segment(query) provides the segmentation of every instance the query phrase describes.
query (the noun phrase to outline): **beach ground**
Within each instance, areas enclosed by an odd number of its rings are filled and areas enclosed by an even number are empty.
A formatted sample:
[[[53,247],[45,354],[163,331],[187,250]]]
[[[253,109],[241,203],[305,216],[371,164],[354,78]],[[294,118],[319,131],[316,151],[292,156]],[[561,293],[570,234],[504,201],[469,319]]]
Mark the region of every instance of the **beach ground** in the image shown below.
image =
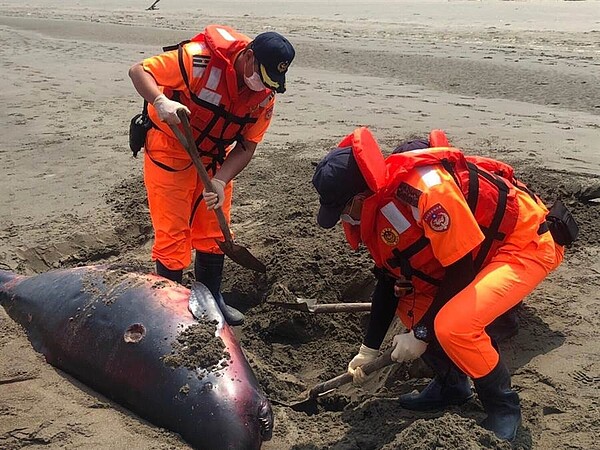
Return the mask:
[[[224,286],[225,297],[246,313],[246,323],[235,330],[263,388],[271,399],[289,401],[314,384],[343,372],[361,342],[367,314],[310,315],[276,309],[264,303],[291,294],[327,302],[367,300],[374,283],[369,256],[364,251],[354,252],[344,243],[342,229],[320,230],[314,221],[319,201],[310,181],[316,162],[357,126],[369,126],[386,153],[404,139],[426,136],[431,128],[446,129],[452,143],[469,153],[495,157],[514,165],[519,176],[549,203],[559,196],[570,206],[581,227],[581,238],[567,253],[564,263],[524,301],[519,335],[501,344],[523,406],[523,423],[513,448],[536,449],[597,449],[600,430],[600,347],[597,330],[600,323],[600,238],[596,225],[600,205],[592,199],[600,183],[600,29],[599,2],[401,1],[321,4],[317,2],[224,2],[199,7],[190,1],[157,3],[158,10],[146,11],[151,1],[0,1],[0,75],[5,82],[0,97],[3,140],[0,144],[0,268],[31,275],[55,268],[107,262],[137,264],[151,271],[152,234],[142,177],[142,158],[133,159],[128,147],[128,122],[142,107],[126,73],[133,63],[194,35],[210,22],[231,25],[251,36],[272,28],[289,37],[298,53],[289,73],[288,92],[278,97],[273,123],[251,164],[237,179],[231,225],[240,241],[267,263],[268,273],[260,277],[227,261]],[[0,448],[187,448],[178,435],[156,427],[50,366],[33,350],[23,331],[0,308]],[[400,394],[425,386],[431,374],[419,363],[387,368],[361,388],[347,386],[321,398],[317,415],[309,416],[275,404],[275,433],[264,449],[338,449],[511,448],[474,424],[484,417],[478,401],[442,412],[418,414],[400,409],[395,400]]]

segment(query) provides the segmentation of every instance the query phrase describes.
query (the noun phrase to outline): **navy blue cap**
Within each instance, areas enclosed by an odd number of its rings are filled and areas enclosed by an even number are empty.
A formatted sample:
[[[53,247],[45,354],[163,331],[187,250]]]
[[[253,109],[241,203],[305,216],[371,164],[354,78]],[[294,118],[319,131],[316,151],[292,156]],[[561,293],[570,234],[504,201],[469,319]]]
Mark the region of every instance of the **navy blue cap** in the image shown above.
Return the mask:
[[[284,37],[276,32],[267,32],[259,34],[251,43],[250,46],[259,64],[259,74],[265,86],[279,93],[285,92],[285,75],[295,55],[295,51],[291,43]]]
[[[429,140],[421,139],[406,141],[398,146],[393,150],[392,154],[402,153],[408,151],[420,149],[425,149],[430,147]]]
[[[317,218],[317,223],[324,228],[331,228],[336,225],[345,206],[354,196],[367,190],[367,185],[353,156],[351,147],[333,149],[318,163],[312,181],[320,197],[320,207]]]

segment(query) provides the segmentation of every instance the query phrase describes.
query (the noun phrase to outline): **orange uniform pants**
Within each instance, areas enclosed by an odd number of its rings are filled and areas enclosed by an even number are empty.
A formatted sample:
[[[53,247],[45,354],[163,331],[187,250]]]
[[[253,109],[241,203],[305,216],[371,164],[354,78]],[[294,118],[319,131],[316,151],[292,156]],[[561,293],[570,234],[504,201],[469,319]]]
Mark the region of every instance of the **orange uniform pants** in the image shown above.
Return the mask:
[[[144,169],[144,180],[147,192],[150,214],[155,235],[152,251],[152,260],[158,260],[170,270],[180,270],[190,266],[192,249],[207,253],[222,253],[214,239],[224,240],[214,211],[207,210],[205,202],[201,200],[194,209],[195,204],[202,194],[204,187],[191,160],[179,142],[162,132],[155,129],[150,129],[146,139]],[[229,182],[225,188],[225,198],[222,209],[229,224],[230,214],[233,183]],[[157,161],[175,170],[170,171],[160,167],[156,163]],[[211,159],[202,160],[207,166]]]
[[[470,284],[446,303],[437,314],[434,323],[435,334],[441,346],[454,363],[465,373],[472,378],[480,378],[490,373],[496,366],[500,358],[485,330],[494,320],[522,301],[547,275],[561,263],[564,255],[564,247],[555,244],[549,231],[538,236],[534,230],[525,230],[532,236],[528,243],[523,244],[522,234],[517,245],[509,241],[503,245],[486,266],[481,270]],[[432,298],[418,295],[414,297],[410,295],[402,298],[398,308],[398,314],[403,323],[409,328],[420,320],[432,302]]]
[[[546,232],[522,249],[511,249],[509,245],[504,246],[478,274],[470,284],[450,300],[438,313],[434,322],[435,334],[445,352],[462,371],[473,378],[480,378],[490,373],[498,364],[499,356],[485,330],[494,320],[522,301],[563,259],[564,249],[555,244],[550,233]]]

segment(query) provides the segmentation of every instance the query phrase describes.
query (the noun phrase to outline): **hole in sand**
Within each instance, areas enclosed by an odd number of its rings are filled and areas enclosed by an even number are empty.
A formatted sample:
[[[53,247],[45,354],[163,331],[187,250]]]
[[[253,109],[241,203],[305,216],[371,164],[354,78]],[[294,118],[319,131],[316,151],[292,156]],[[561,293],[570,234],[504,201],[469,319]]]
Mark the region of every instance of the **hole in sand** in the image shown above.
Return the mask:
[[[145,327],[141,324],[133,324],[126,330],[123,337],[125,342],[130,343],[137,343],[141,341],[144,337],[146,333]]]

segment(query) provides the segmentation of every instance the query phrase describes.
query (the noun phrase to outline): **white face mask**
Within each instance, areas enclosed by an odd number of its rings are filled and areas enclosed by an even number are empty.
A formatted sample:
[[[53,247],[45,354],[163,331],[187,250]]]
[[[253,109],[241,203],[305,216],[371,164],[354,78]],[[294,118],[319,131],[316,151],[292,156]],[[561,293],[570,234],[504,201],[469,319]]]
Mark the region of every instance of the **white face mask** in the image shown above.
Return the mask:
[[[253,91],[261,91],[267,89],[265,85],[263,83],[258,73],[257,72],[253,72],[252,76],[248,77],[244,75],[244,80],[249,89]]]
[[[348,214],[342,214],[341,213],[340,218],[341,221],[355,226],[360,225],[361,222],[359,218],[359,220],[355,219]]]

